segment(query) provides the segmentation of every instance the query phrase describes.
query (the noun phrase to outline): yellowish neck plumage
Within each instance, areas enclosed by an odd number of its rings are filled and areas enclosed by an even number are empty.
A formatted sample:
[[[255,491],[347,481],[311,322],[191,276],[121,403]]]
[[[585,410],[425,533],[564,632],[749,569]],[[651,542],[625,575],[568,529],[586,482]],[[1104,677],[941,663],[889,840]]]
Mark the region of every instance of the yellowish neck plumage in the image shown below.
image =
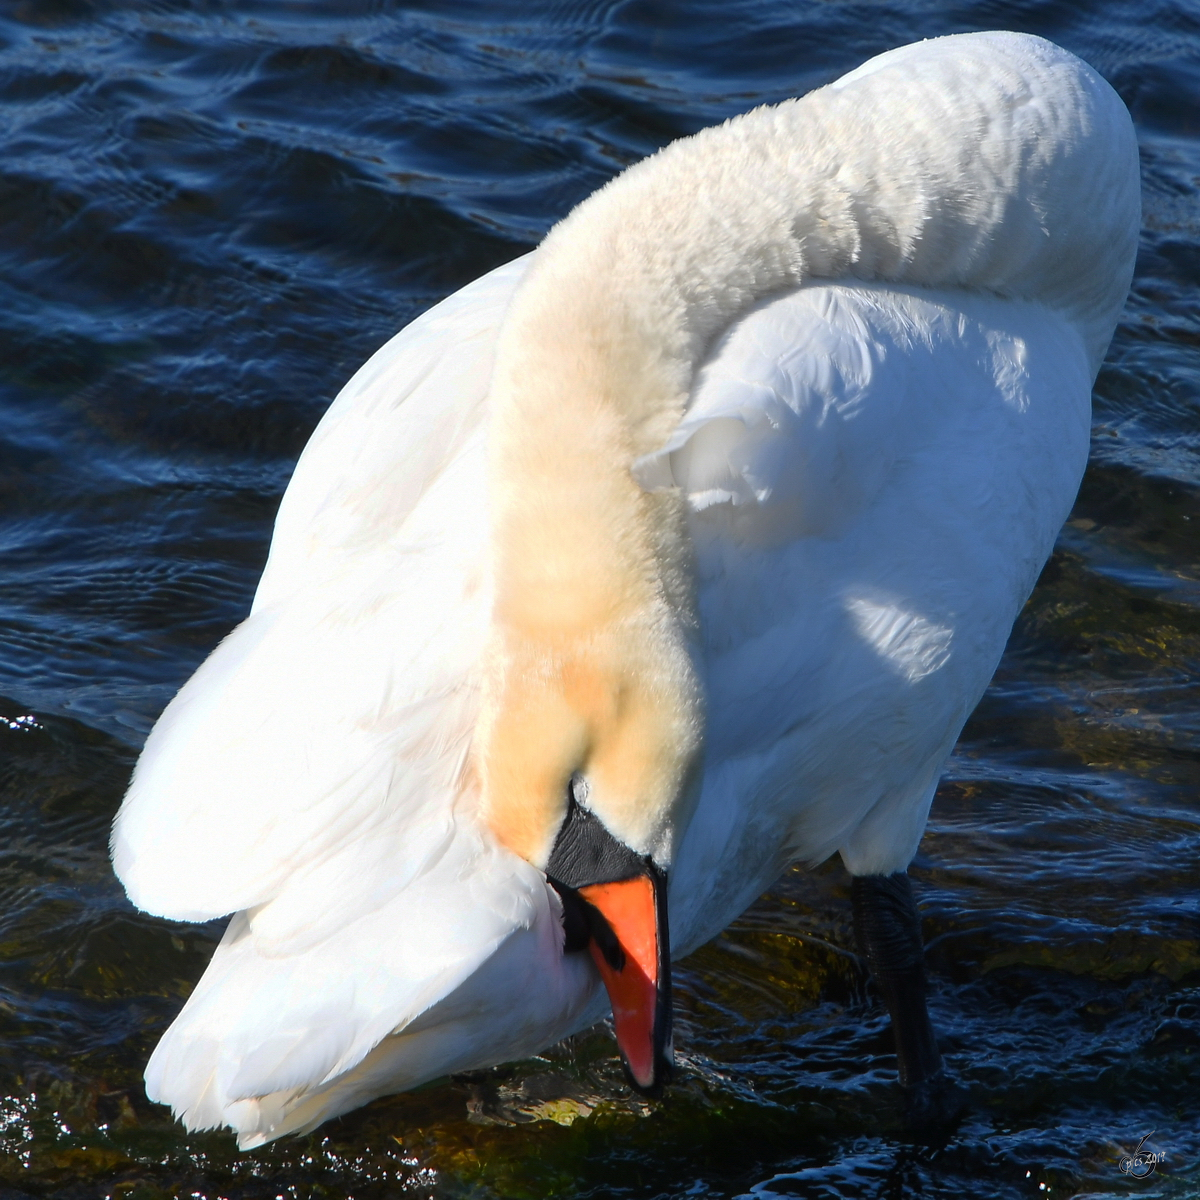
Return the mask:
[[[600,287],[585,290],[539,280],[508,324],[493,383],[491,460],[495,608],[483,761],[485,790],[493,828],[518,854],[543,865],[565,808],[567,783],[575,772],[586,775],[593,800],[613,833],[642,852],[666,855],[671,813],[699,744],[702,697],[687,644],[695,624],[680,498],[670,493],[647,494],[634,482],[628,464],[663,439],[683,402],[683,389],[621,313],[620,298]]]

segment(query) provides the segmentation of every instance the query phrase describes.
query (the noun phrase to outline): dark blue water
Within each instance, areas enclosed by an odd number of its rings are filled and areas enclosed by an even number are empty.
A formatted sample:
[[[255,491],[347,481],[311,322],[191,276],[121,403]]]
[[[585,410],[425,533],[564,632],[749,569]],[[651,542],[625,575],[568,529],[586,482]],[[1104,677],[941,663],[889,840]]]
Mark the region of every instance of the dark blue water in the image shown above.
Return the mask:
[[[578,1197],[996,1197],[1200,1194],[1200,237],[1200,12],[1193,3],[822,3],[763,0],[551,4],[6,0],[0,17],[0,1197]],[[139,1089],[143,1059],[201,971],[217,930],[173,925],[133,913],[107,869],[106,833],[142,737],[173,692],[247,608],[290,468],[325,406],[357,365],[406,321],[467,280],[531,248],[554,221],[616,172],[672,138],[828,81],[874,53],[920,37],[981,28],[1027,29],[1060,42],[1104,72],[1133,110],[1143,153],[1145,224],[1134,292],[1097,387],[1093,461],[1071,520],[943,783],[916,866],[939,1023],[949,1064],[972,1094],[973,1114],[941,1152],[914,1152],[898,1139],[895,1076],[885,1022],[852,953],[847,881],[838,866],[789,875],[731,930],[683,964],[679,980],[680,1085],[653,1108],[627,1095],[604,1027],[516,1067],[430,1086],[247,1156],[222,1134],[186,1138]],[[1119,1162],[1144,1134],[1165,1159],[1145,1181],[1121,1173]]]

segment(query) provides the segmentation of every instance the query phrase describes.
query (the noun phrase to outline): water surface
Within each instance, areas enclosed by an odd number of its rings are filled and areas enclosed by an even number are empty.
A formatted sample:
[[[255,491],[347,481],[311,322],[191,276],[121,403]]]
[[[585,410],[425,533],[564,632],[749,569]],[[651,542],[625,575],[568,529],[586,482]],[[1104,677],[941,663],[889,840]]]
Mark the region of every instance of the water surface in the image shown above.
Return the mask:
[[[0,8],[0,1149],[0,1196],[97,1197],[811,1197],[1191,1196],[1200,1192],[1200,512],[1200,13],[1188,3],[850,3],[768,0],[540,4],[170,0],[27,0]],[[132,912],[107,868],[106,833],[144,734],[174,691],[248,607],[279,498],[306,438],[339,386],[396,328],[469,279],[532,248],[555,219],[622,168],[678,135],[825,83],[870,55],[920,37],[992,26],[1036,31],[1085,57],[1113,83],[1135,114],[1143,157],[1145,225],[1133,294],[1096,389],[1093,459],[1078,502],[994,681],[951,762],[914,870],[926,925],[935,1017],[974,1112],[944,1150],[916,1153],[899,1140],[887,1025],[854,957],[846,876],[837,865],[791,874],[726,933],[682,964],[677,982],[681,1082],[655,1107],[629,1098],[603,1026],[524,1064],[430,1086],[246,1156],[222,1133],[187,1138],[140,1090],[141,1065],[210,955],[219,928],[178,926]],[[1148,1133],[1167,1160],[1144,1182],[1120,1173],[1119,1158]]]

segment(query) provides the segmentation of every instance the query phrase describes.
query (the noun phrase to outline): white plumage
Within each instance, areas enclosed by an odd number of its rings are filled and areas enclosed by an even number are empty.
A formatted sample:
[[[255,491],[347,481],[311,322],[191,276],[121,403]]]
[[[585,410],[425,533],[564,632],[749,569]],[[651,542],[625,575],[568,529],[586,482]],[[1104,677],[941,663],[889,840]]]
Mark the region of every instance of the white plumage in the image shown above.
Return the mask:
[[[525,428],[508,393],[532,337],[605,346],[614,380],[658,380],[651,398],[618,388],[630,431],[625,461],[601,464],[684,503],[696,657],[705,700],[703,770],[693,817],[669,827],[671,947],[683,955],[724,927],[793,860],[818,861],[838,850],[855,874],[902,870],[915,851],[942,764],[984,688],[1072,501],[1087,458],[1091,386],[1129,284],[1139,216],[1136,148],[1127,112],[1087,66],[1045,41],[1013,33],[944,38],[883,54],[823,91],[679,142],[603,189],[555,230],[541,250],[464,288],[398,334],[347,384],[305,449],[283,502],[253,611],[183,688],[152,731],[113,833],[114,864],[135,905],[180,920],[235,914],[211,966],[147,1067],[147,1089],[193,1128],[229,1124],[248,1147],[448,1072],[527,1055],[598,1018],[606,1001],[588,956],[562,954],[559,900],[537,868],[501,845],[482,819],[473,750],[493,615],[495,455]]]

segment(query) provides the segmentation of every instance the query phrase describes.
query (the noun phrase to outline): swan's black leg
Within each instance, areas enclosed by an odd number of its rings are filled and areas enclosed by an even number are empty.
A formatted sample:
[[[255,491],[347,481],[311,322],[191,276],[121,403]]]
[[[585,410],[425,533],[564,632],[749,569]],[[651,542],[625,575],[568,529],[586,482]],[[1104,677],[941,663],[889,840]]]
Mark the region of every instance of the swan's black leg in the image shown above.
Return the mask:
[[[921,1137],[934,1137],[950,1128],[965,1111],[965,1096],[946,1076],[927,1009],[920,921],[906,871],[888,875],[855,876],[851,882],[856,934],[860,949],[890,1015],[895,1038],[900,1083],[905,1093],[905,1120],[910,1132]]]

